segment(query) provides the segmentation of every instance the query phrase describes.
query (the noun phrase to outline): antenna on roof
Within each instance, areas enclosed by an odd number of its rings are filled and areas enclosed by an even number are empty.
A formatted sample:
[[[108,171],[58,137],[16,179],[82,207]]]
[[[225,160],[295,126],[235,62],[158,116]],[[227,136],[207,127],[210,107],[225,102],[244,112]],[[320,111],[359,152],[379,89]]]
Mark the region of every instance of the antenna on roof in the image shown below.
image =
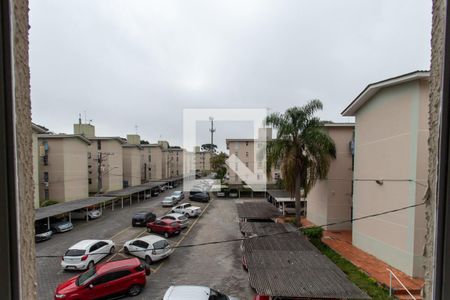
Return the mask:
[[[87,121],[87,117],[86,110],[84,110],[84,122],[86,125]]]
[[[80,126],[82,121],[81,118],[81,113],[79,113],[79,124]]]

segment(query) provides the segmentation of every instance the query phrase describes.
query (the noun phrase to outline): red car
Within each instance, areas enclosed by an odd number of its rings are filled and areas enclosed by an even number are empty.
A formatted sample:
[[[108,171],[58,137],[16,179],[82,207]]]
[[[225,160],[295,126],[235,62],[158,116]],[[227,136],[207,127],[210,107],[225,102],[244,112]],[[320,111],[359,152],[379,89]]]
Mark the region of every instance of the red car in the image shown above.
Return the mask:
[[[153,232],[161,234],[163,234],[166,238],[172,235],[180,234],[181,230],[181,226],[178,222],[168,219],[159,219],[152,222],[147,223],[147,231],[149,232]]]
[[[118,296],[124,294],[131,296],[139,295],[146,283],[146,275],[150,275],[150,269],[136,258],[122,260],[109,262],[97,265],[78,276],[76,276],[61,284],[56,289],[54,299],[61,299],[86,300],[102,298],[112,296]]]

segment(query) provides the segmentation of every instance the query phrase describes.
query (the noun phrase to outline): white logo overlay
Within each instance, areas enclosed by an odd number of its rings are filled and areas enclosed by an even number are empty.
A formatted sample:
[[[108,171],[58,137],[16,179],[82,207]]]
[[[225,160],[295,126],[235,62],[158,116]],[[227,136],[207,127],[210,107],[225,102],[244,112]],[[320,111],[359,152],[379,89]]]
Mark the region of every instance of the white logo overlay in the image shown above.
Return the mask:
[[[183,162],[183,187],[184,191],[189,191],[205,187],[205,183],[211,191],[220,191],[223,184],[236,185],[240,185],[244,188],[248,188],[254,191],[266,191],[267,180],[266,165],[266,147],[267,139],[271,139],[271,132],[264,128],[264,124],[267,114],[267,109],[230,109],[205,108],[201,109],[183,109],[183,144],[182,146],[185,150]],[[196,140],[197,134],[197,122],[208,122],[212,118],[217,122],[225,121],[229,124],[232,122],[251,122],[253,129],[253,136],[244,137],[246,138],[227,137],[227,153],[228,157],[225,162],[227,171],[223,180],[217,179],[210,175],[205,178],[199,178],[198,167],[196,169],[198,156],[195,152],[199,145]],[[220,133],[220,126],[216,128]]]

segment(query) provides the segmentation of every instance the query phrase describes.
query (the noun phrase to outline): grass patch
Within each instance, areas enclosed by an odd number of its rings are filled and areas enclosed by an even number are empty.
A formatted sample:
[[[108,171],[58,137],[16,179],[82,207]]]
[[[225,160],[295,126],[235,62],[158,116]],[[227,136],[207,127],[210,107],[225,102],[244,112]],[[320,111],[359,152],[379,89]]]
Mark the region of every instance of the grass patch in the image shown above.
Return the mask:
[[[325,244],[320,241],[313,241],[313,244],[326,256],[338,266],[348,277],[352,282],[367,293],[372,299],[387,300],[395,299],[391,297],[390,298],[388,289],[378,284],[375,279],[372,278],[360,270],[354,265],[329,247]]]

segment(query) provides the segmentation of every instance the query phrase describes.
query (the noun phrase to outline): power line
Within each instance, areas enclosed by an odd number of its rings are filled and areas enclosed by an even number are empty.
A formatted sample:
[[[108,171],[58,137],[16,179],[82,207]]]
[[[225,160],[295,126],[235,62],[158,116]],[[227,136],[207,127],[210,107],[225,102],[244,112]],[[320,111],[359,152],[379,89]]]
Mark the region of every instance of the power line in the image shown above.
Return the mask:
[[[416,207],[426,204],[425,200],[424,202],[395,209],[372,214],[356,218],[354,218],[338,222],[329,223],[321,225],[312,225],[308,226],[296,227],[297,230],[302,230],[312,228],[322,228],[328,226],[338,225],[375,217],[392,213]],[[291,231],[287,232],[279,232],[271,234],[257,235],[253,235],[250,237],[246,237],[214,241],[192,244],[173,246],[169,247],[172,249],[185,248],[190,248],[211,245],[228,243],[241,241],[258,238],[262,238],[294,233],[297,233],[297,231]],[[36,258],[60,258],[64,255],[37,255]],[[128,251],[129,253],[140,252],[145,252],[150,250],[147,249],[140,250]],[[161,250],[166,248],[156,248],[153,250]],[[122,253],[127,254],[125,251],[118,251],[118,253]],[[95,253],[98,254],[111,254],[109,253]]]

